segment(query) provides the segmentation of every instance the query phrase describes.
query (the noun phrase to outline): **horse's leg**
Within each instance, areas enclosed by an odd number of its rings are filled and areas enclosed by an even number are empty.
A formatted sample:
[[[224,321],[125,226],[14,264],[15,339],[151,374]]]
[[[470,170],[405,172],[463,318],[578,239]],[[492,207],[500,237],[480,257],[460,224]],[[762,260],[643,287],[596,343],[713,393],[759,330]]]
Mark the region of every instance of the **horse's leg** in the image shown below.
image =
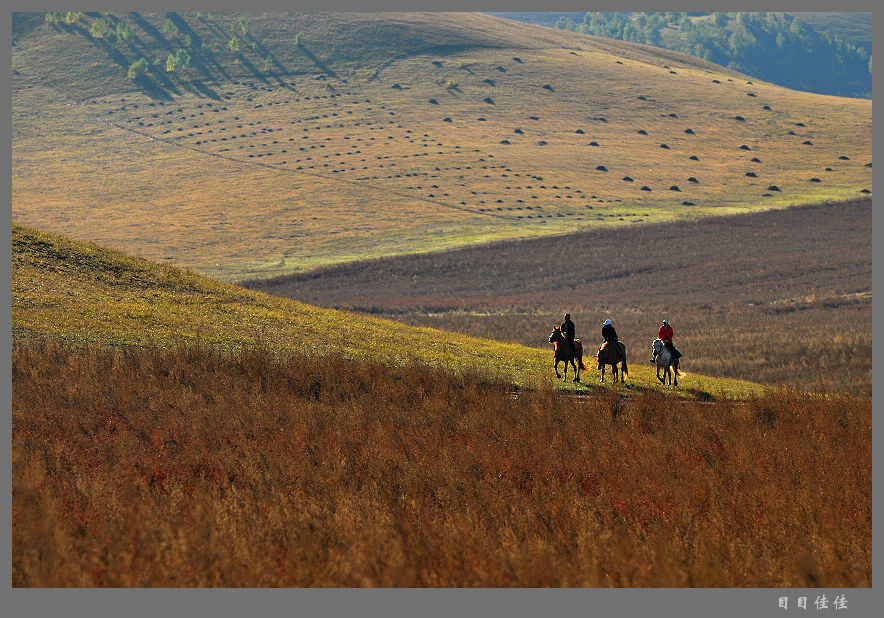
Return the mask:
[[[557,378],[561,378],[561,376],[558,370],[558,365],[560,361],[560,359],[556,358],[554,367]]]
[[[660,374],[660,370],[661,368],[659,364],[658,364],[656,369],[656,373],[658,380],[662,383],[660,384],[665,384],[666,372],[664,368],[664,373],[662,378]]]

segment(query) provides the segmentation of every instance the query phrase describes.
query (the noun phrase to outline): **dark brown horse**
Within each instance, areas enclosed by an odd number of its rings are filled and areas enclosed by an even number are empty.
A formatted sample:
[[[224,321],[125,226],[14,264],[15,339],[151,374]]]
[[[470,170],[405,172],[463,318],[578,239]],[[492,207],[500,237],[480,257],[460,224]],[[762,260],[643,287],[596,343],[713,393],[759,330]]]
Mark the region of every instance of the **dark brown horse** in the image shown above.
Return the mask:
[[[580,339],[574,339],[576,354],[572,351],[561,331],[560,327],[555,327],[549,338],[549,342],[554,344],[555,368],[557,378],[567,379],[567,369],[569,362],[574,370],[575,375],[574,382],[580,382],[580,369],[587,370],[587,368],[582,361],[583,349]],[[558,368],[559,362],[564,362],[564,377],[559,373]]]
[[[615,383],[617,382],[618,370],[617,366],[619,363],[621,367],[620,376],[620,383],[624,382],[626,377],[628,377],[628,370],[625,351],[625,344],[619,343],[623,350],[619,350],[606,342],[599,349],[597,356],[599,369],[601,373],[600,381],[604,381],[605,369],[605,365],[611,365],[613,378]]]

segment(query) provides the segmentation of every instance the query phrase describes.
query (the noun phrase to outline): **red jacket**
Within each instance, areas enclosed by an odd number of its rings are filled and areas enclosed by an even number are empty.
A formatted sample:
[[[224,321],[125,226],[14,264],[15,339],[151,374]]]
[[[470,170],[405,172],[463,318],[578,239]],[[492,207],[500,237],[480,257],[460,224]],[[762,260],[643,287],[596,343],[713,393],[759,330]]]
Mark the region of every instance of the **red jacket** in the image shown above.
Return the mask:
[[[671,326],[661,326],[658,332],[659,337],[664,343],[668,342],[672,342],[674,332]]]

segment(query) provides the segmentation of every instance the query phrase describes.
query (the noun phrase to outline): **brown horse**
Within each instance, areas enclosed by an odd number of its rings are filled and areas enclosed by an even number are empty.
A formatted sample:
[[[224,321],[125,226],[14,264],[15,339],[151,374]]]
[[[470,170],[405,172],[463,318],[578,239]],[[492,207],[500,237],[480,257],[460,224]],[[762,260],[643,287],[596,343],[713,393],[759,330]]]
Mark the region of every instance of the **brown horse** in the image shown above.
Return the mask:
[[[605,369],[605,365],[611,365],[614,382],[616,383],[618,374],[617,364],[621,364],[620,379],[620,383],[624,382],[626,377],[628,377],[628,370],[625,351],[625,345],[620,341],[621,351],[605,342],[599,349],[597,356],[599,369],[601,373],[600,381],[604,381]]]
[[[549,342],[554,344],[555,369],[557,378],[567,379],[567,372],[568,362],[573,367],[575,375],[574,382],[580,382],[580,369],[587,370],[587,368],[582,361],[583,349],[580,339],[574,339],[576,355],[571,349],[561,331],[560,327],[555,327],[549,338]],[[559,362],[564,362],[564,377],[559,373],[558,368]]]

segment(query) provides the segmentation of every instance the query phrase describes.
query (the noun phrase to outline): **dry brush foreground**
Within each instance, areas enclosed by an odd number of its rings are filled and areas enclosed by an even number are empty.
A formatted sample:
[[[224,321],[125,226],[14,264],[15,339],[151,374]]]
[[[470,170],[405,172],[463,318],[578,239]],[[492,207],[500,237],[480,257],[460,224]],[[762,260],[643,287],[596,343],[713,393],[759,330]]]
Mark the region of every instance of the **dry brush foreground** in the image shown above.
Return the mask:
[[[548,388],[515,396],[504,386],[421,366],[390,368],[377,363],[273,355],[259,348],[227,355],[199,345],[174,349],[60,345],[47,339],[15,342],[12,352],[12,586],[20,587],[205,587],[308,586],[511,587],[871,587],[871,396],[777,390],[744,401],[684,402],[651,390],[626,399],[617,390],[574,398]]]

